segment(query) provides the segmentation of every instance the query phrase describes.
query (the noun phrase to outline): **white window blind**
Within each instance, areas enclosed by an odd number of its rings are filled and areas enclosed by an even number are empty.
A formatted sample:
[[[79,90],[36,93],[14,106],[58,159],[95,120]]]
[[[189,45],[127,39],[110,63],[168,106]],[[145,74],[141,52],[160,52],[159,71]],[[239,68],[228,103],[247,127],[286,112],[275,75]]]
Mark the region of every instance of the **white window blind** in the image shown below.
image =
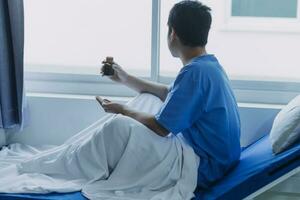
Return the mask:
[[[107,56],[114,56],[116,61],[127,70],[136,74],[146,76],[150,76],[151,62],[151,0],[130,0],[126,1],[94,0],[28,0],[24,1],[25,11],[25,62],[27,71],[63,72],[85,74],[98,74],[101,60]]]

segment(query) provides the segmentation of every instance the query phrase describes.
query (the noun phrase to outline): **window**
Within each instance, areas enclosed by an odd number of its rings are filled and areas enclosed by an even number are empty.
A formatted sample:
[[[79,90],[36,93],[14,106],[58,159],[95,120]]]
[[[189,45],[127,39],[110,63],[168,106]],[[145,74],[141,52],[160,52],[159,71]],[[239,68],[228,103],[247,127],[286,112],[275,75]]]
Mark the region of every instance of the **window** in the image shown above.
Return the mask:
[[[269,17],[290,18],[296,18],[297,16],[297,0],[243,0],[232,0],[232,4],[231,15],[234,16],[238,16],[259,17]]]
[[[226,12],[223,18],[225,23],[222,29],[229,30],[245,31],[276,32],[285,32],[289,33],[293,32],[300,33],[300,3],[296,0],[231,0],[225,0],[226,4]]]
[[[25,14],[25,63],[27,71],[64,72],[82,74],[98,74],[101,61],[106,56],[114,56],[116,61],[126,69],[136,74],[146,76],[150,76],[151,52],[151,0],[133,0],[121,1],[99,0],[45,0],[41,1],[37,0],[24,0]]]
[[[168,28],[167,24],[168,18],[169,13],[172,7],[175,3],[180,2],[177,0],[164,0],[162,1],[161,2],[161,21],[160,26],[161,24],[160,33],[160,74],[163,76],[176,76],[176,75],[182,67],[182,65],[181,61],[177,58],[173,58],[168,48],[167,41]]]
[[[166,83],[170,83],[182,67],[181,61],[177,58],[173,58],[167,46],[167,21],[170,9],[180,0],[129,0],[125,1],[95,0],[25,0],[25,69],[27,73],[27,86],[31,92],[67,93],[71,94],[127,96],[135,95],[119,85],[98,77],[101,59],[108,55],[114,56],[116,61],[126,70],[139,76],[144,76]],[[232,81],[238,100],[245,102],[263,102],[278,103],[285,103],[295,95],[299,93],[300,69],[299,49],[300,45],[300,3],[296,0],[200,0],[212,8],[213,22],[207,47],[208,53],[215,54]],[[104,83],[101,88],[98,83]]]
[[[204,3],[212,8],[213,22],[207,47],[208,53],[215,54],[229,75],[231,79],[272,80],[300,80],[300,62],[298,55],[300,44],[300,35],[295,33],[283,32],[281,30],[266,32],[261,32],[258,26],[256,31],[228,29],[224,30],[224,26],[226,23],[226,8],[228,8],[228,0],[224,1],[214,0],[205,0]],[[162,76],[173,76],[178,72],[182,65],[178,59],[172,57],[167,46],[167,17],[172,6],[179,1],[173,0],[163,0],[161,8],[161,53],[160,72]],[[234,10],[231,12],[240,13],[237,1],[244,7],[246,6],[241,2],[249,2],[245,0],[232,0]],[[240,24],[247,23],[248,18],[240,17]],[[277,1],[271,0],[276,10],[280,4],[276,4]],[[264,2],[261,0],[251,0],[252,3],[257,2]],[[296,1],[283,1],[292,3]],[[260,23],[255,23],[256,26]],[[294,5],[286,6],[291,7]]]

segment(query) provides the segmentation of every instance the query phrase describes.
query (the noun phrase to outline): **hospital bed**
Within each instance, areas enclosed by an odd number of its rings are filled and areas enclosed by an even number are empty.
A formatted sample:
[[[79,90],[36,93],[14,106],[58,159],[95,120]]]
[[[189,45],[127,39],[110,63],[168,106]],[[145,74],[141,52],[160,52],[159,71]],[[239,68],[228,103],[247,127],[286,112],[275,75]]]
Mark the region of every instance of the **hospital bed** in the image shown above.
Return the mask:
[[[226,200],[245,199],[252,199],[258,195],[284,180],[297,173],[300,172],[300,144],[295,145],[294,147],[280,154],[275,156],[272,152],[271,146],[269,142],[268,136],[264,136],[264,137],[244,149],[241,155],[240,163],[220,181],[217,183],[210,189],[206,191],[195,191],[196,196],[195,200],[218,199]],[[55,193],[42,195],[38,194],[0,194],[0,200],[36,199],[67,200],[82,200],[87,198],[82,196],[80,192],[76,192],[72,193],[62,194]]]
[[[260,139],[255,139],[255,141],[243,148],[239,164],[221,180],[208,190],[204,191],[196,190],[194,200],[208,200],[212,199],[231,200],[235,200],[244,199],[248,200],[252,199],[292,176],[300,172],[300,144],[298,143],[288,150],[275,156],[272,152],[270,141],[267,134],[270,130],[274,116],[277,114],[278,110],[276,110],[270,114],[268,114],[263,110],[264,113],[260,113],[255,117],[249,117],[250,112],[256,113],[259,111],[255,109],[246,109],[242,108],[241,111],[242,122],[246,122],[246,128],[242,126],[242,132],[246,132],[248,136],[250,131],[255,135],[254,131],[261,133]],[[30,200],[42,199],[61,200],[85,200],[86,198],[82,196],[80,192],[72,192],[74,193],[57,194],[59,193],[43,194],[0,194],[0,200]],[[266,115],[269,115],[270,119],[266,120]],[[259,119],[259,116],[263,116],[264,119]],[[262,124],[257,124],[259,120]],[[250,122],[253,118],[254,122]]]

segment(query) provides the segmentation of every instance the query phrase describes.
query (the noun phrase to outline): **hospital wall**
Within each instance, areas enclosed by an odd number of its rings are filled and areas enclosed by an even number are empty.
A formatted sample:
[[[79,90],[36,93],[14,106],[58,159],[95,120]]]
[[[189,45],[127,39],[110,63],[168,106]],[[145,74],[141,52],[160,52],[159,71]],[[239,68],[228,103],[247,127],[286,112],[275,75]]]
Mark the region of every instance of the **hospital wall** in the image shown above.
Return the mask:
[[[93,97],[83,96],[61,95],[28,94],[28,102],[30,109],[30,124],[20,133],[10,136],[9,142],[20,142],[33,145],[49,144],[56,145],[60,144],[67,139],[93,123],[105,115]],[[251,104],[240,104],[240,110],[242,125],[242,131],[241,142],[243,147],[268,133],[271,127],[274,116],[278,113],[279,109],[271,106]],[[300,199],[300,194],[298,186],[300,185],[300,175],[297,175],[290,178],[286,181],[259,196],[257,199],[292,200]],[[125,102],[125,101],[120,98],[118,102]]]
[[[22,132],[10,135],[9,142],[20,142],[32,145],[47,144],[58,145],[63,143],[68,138],[72,136],[88,126],[92,124],[106,114],[96,101],[93,96],[85,96],[53,94],[44,94],[28,93],[27,99],[30,112],[29,115],[30,116],[29,123]],[[278,106],[273,106],[261,104],[240,103],[239,106],[241,117],[241,121],[242,125],[241,129],[241,146],[247,146],[269,132],[274,117],[275,117],[279,110]],[[124,103],[127,101],[122,97],[110,97],[115,101]]]

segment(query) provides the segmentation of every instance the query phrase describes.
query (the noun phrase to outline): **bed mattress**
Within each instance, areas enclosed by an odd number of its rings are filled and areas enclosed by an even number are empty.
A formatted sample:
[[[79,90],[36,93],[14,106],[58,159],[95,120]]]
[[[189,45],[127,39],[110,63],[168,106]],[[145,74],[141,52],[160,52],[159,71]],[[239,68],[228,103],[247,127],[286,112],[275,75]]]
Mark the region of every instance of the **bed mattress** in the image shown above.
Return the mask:
[[[298,143],[288,150],[275,156],[272,152],[270,141],[267,135],[243,150],[241,155],[240,162],[235,168],[213,187],[206,191],[197,191],[195,200],[212,199],[232,200],[233,199],[242,199],[287,173],[292,170],[300,166],[300,144]]]
[[[222,200],[242,199],[285,174],[294,169],[300,166],[300,144],[294,145],[294,147],[282,153],[275,156],[272,151],[268,136],[267,135],[243,150],[240,161],[237,167],[227,174],[225,178],[224,178],[207,191],[200,191],[195,192],[196,196],[195,200],[223,199]],[[0,194],[0,200],[35,199],[68,200],[83,200],[87,199],[78,192],[68,193],[60,194],[56,193],[46,194]]]

